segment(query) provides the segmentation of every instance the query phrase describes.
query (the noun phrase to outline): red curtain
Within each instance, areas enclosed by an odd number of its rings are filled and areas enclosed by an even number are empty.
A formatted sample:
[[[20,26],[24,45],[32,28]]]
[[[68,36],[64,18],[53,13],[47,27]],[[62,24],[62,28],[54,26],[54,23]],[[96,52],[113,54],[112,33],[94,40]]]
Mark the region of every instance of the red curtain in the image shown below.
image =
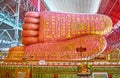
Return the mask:
[[[99,8],[98,13],[108,15],[110,18],[111,16],[111,18],[113,22],[113,24],[116,24],[119,19],[120,21],[120,1],[118,0],[102,0],[102,1]]]
[[[47,11],[48,10],[46,6],[43,1],[44,0],[40,0],[40,7],[38,7],[38,0],[30,0],[31,4],[33,4],[35,8],[40,8],[39,12],[40,10],[40,12],[45,11]]]

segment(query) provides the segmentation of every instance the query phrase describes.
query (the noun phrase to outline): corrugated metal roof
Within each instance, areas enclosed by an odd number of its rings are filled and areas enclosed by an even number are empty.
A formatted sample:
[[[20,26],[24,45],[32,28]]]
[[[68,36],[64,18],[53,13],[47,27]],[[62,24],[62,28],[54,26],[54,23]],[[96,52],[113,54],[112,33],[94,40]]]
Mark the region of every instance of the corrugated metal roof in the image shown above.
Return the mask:
[[[68,12],[83,13],[96,13],[99,7],[99,5],[101,1],[102,0],[44,0],[44,1],[50,9],[52,11],[64,12]]]

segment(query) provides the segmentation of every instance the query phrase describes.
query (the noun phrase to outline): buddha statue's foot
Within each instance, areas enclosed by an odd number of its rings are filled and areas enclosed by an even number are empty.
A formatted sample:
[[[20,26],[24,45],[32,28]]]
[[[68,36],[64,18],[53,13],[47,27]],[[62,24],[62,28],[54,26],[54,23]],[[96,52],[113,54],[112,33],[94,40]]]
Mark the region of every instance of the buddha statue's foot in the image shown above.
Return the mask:
[[[19,62],[23,60],[23,56],[25,51],[25,46],[16,46],[14,47],[13,47],[9,49],[9,52],[6,58],[5,57],[5,61],[14,61]]]
[[[58,42],[44,43],[40,43],[34,44],[27,46],[26,45],[25,53],[24,57],[28,59],[26,60],[79,60],[83,59],[83,60],[87,59],[91,59],[97,56],[103,52],[106,47],[107,44],[106,41],[103,36],[99,35],[86,35],[82,36],[79,36],[81,37],[66,40]]]

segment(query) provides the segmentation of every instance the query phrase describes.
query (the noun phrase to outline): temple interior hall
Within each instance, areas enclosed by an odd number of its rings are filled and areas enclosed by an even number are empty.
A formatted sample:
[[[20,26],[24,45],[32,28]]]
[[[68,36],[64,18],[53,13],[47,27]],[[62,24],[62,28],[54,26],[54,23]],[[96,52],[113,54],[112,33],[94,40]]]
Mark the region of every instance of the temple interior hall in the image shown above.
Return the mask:
[[[0,0],[0,78],[120,78],[120,0]]]

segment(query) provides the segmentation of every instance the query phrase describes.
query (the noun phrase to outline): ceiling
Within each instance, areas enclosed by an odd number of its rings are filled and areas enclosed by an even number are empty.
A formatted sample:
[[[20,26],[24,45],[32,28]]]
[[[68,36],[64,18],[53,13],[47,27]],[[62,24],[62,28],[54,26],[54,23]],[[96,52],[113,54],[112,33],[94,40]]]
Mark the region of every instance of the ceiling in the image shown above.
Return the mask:
[[[49,7],[50,11],[65,12],[69,12],[82,13],[96,13],[98,10],[99,6],[101,2],[101,0],[44,0],[44,1],[48,7]]]

